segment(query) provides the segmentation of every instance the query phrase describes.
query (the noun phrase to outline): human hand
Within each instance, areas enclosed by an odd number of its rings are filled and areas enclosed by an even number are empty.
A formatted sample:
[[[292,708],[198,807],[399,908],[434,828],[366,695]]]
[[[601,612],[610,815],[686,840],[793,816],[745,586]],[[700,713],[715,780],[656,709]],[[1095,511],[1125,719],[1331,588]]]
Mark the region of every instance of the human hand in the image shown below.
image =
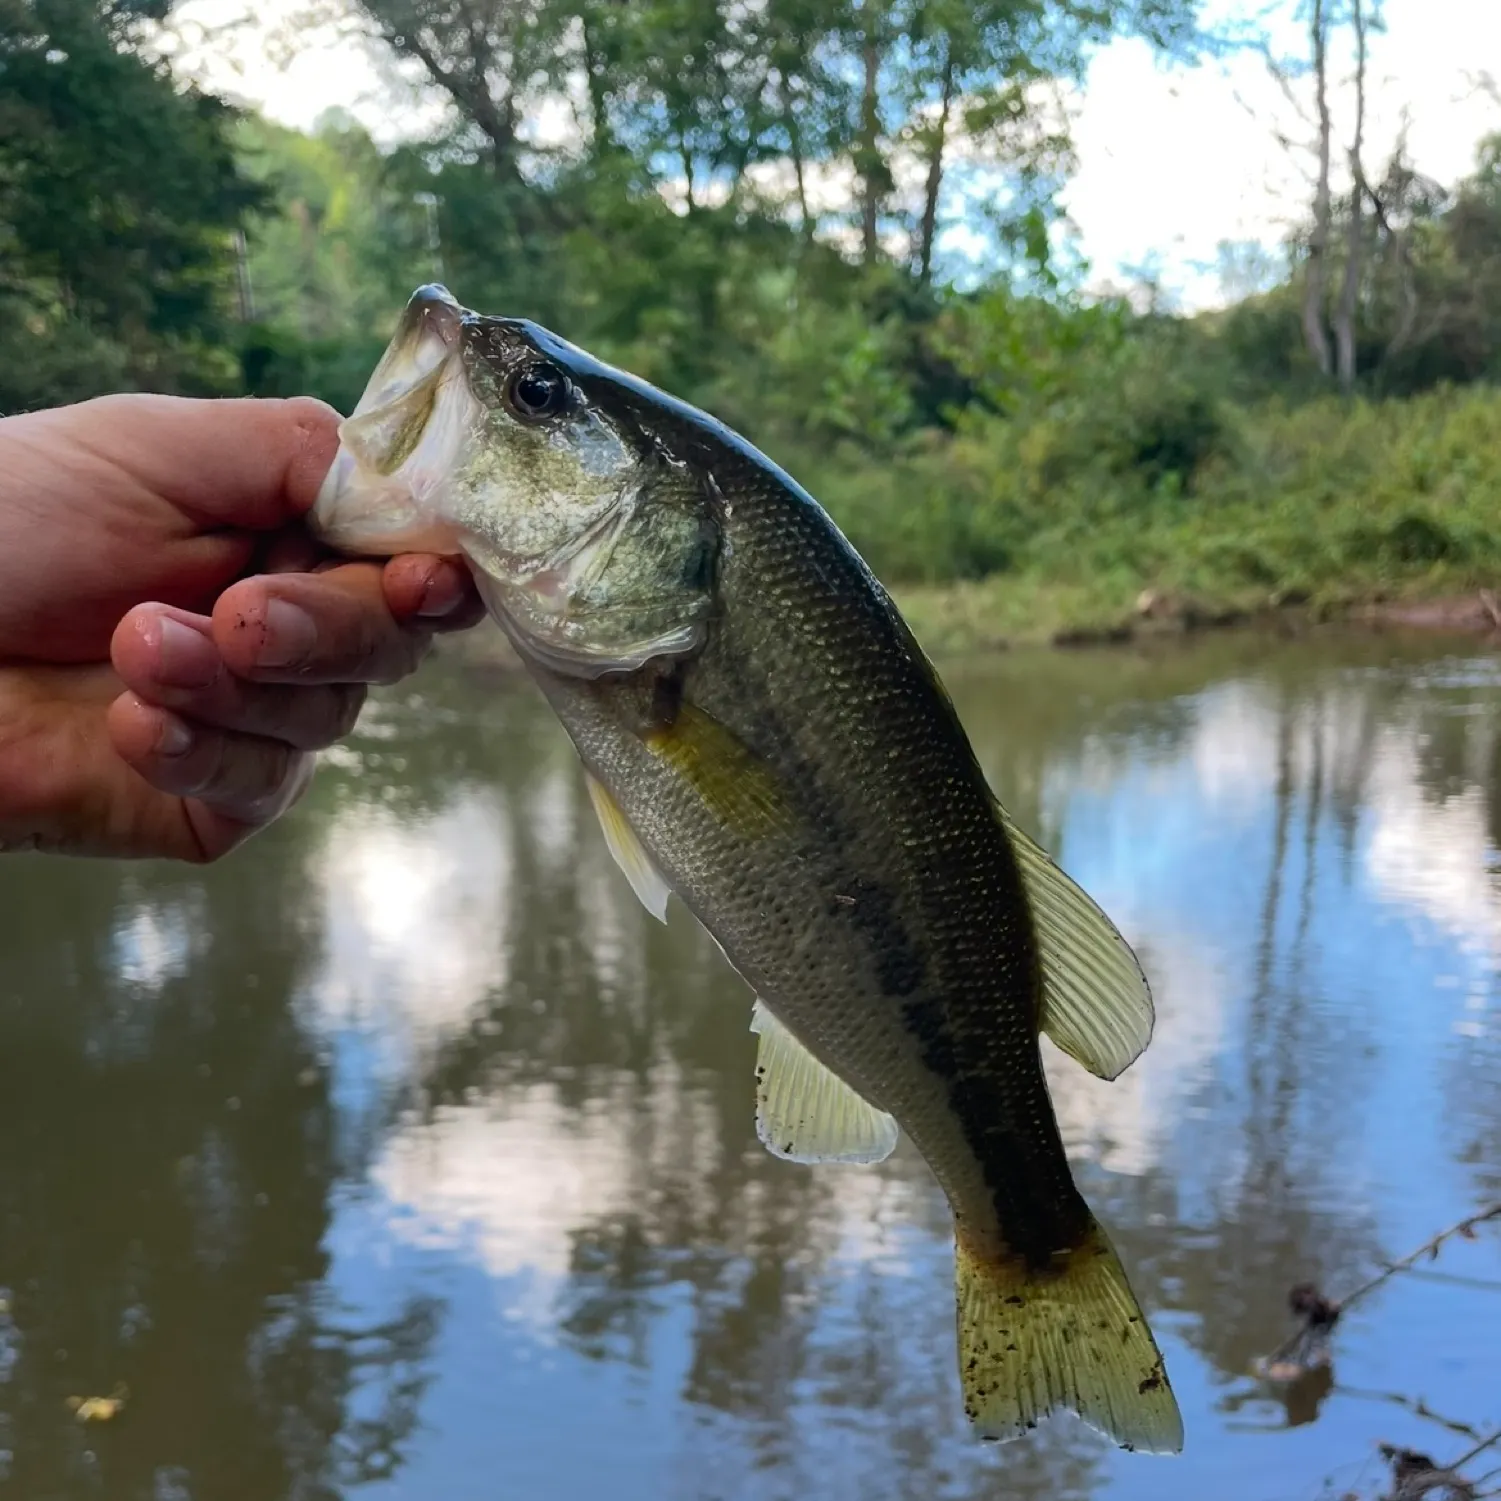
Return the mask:
[[[484,613],[465,569],[456,561],[414,554],[379,563],[328,564],[300,525],[337,448],[337,414],[313,399],[205,401],[132,394],[0,420],[0,847],[213,861],[290,807],[308,784],[316,751],[349,732],[371,683],[393,682],[415,668],[436,631],[467,628]]]

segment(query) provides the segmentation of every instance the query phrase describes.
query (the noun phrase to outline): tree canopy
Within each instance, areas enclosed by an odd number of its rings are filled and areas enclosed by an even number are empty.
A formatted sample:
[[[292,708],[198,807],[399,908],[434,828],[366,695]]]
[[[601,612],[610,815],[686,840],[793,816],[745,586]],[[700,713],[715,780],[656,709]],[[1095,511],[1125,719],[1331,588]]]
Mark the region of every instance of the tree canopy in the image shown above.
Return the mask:
[[[969,577],[1020,566],[1063,506],[1081,526],[1186,503],[1249,463],[1258,411],[1344,389],[1388,400],[1501,374],[1501,135],[1482,145],[1473,174],[1450,185],[1424,179],[1401,144],[1383,165],[1361,157],[1348,193],[1321,186],[1284,247],[1224,247],[1229,305],[1188,319],[1137,298],[1083,296],[1056,196],[1072,165],[1064,96],[1103,39],[1128,32],[1182,54],[1198,46],[1194,0],[763,0],[763,4],[528,0],[353,0],[352,23],[426,79],[448,111],[433,135],[382,150],[350,115],[333,112],[306,134],[245,114],[176,79],[152,49],[168,0],[0,0],[0,410],[123,388],[317,395],[350,407],[414,284],[440,277],[473,307],[528,315],[726,418],[808,479],[883,573],[920,578]],[[1334,28],[1377,24],[1371,0],[1308,7],[1312,74]]]

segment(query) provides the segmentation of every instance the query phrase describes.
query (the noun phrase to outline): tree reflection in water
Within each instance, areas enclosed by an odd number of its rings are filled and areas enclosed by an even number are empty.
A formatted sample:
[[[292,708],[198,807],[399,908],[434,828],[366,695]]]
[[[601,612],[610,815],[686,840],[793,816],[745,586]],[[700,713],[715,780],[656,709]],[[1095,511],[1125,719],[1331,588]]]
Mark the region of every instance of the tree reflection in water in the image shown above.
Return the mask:
[[[324,1282],[331,1188],[341,1168],[318,1040],[296,1019],[294,1001],[313,937],[290,917],[310,898],[297,884],[298,843],[314,831],[295,822],[267,837],[257,856],[202,879],[194,872],[36,859],[5,871],[6,926],[0,1037],[0,1288],[7,1289],[8,1349],[0,1397],[5,1426],[4,1492],[18,1496],[93,1495],[127,1498],[181,1495],[334,1496],[349,1478],[395,1461],[422,1390],[412,1375],[432,1340],[437,1310],[416,1301],[384,1328],[356,1332],[342,1325]],[[107,1428],[80,1425],[64,1403],[69,1395],[106,1394],[120,1382],[130,1389],[124,1414]],[[385,1400],[369,1421],[349,1423],[351,1393],[368,1381],[386,1384]]]
[[[1155,656],[1021,656],[950,676],[988,775],[1007,803],[1117,915],[1154,976],[1160,1025],[1148,1056],[1111,1086],[1050,1055],[1056,1105],[1084,1190],[1113,1231],[1162,1338],[1191,1419],[1186,1470],[1118,1460],[1079,1426],[1061,1423],[1004,1452],[977,1448],[963,1429],[954,1367],[948,1213],[926,1170],[906,1146],[878,1169],[806,1169],[771,1160],[754,1139],[750,995],[684,913],[662,928],[640,911],[602,849],[569,747],[532,694],[440,663],[415,692],[389,694],[324,772],[304,813],[210,874],[29,860],[0,868],[6,959],[0,1008],[0,1495],[305,1498],[388,1484],[393,1495],[455,1493],[520,1466],[562,1475],[601,1431],[599,1372],[639,1373],[626,1431],[642,1445],[609,1479],[619,1496],[1050,1497],[1267,1494],[1245,1449],[1254,1430],[1309,1423],[1329,1446],[1362,1443],[1371,1412],[1324,1390],[1277,1402],[1246,1387],[1246,1367],[1285,1330],[1287,1288],[1306,1279],[1338,1289],[1499,1187],[1500,719],[1494,673],[1375,638],[1308,646],[1229,638]],[[1442,1341],[1404,1347],[1432,1382],[1473,1380],[1465,1304],[1437,1291]],[[566,1399],[529,1418],[510,1367],[533,1351]],[[132,1395],[115,1425],[81,1426],[63,1402],[126,1382]],[[1340,1361],[1381,1365],[1378,1322],[1341,1334]]]

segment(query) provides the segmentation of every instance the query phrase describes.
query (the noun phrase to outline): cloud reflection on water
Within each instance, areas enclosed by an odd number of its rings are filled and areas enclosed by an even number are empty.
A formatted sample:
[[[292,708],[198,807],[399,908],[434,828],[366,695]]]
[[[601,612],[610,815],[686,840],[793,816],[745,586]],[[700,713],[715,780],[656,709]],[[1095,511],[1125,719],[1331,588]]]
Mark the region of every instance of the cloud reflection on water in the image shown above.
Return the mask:
[[[683,1397],[801,1427],[842,1358],[873,1361],[869,1403],[889,1420],[896,1389],[939,1431],[917,1471],[964,1476],[987,1470],[951,1424],[948,1222],[925,1169],[908,1149],[877,1170],[796,1169],[767,1159],[755,1142],[747,993],[680,909],[664,931],[642,912],[603,849],[575,770],[563,755],[532,774],[524,795],[472,779],[413,813],[353,801],[331,817],[312,864],[325,906],[322,961],[311,989],[319,1030],[375,1038],[392,1106],[369,1168],[366,1224],[396,1247],[473,1267],[489,1279],[506,1321],[528,1340],[607,1357],[620,1331],[656,1326],[693,1346]],[[1273,1340],[1285,1287],[1301,1273],[1338,1278],[1372,1262],[1400,1227],[1381,1127],[1407,1034],[1383,1034],[1384,987],[1393,974],[1442,998],[1464,1038],[1493,1016],[1501,914],[1495,866],[1494,708],[1468,715],[1448,791],[1434,791],[1432,695],[1333,670],[1310,681],[1246,674],[1119,717],[1092,707],[1033,743],[991,740],[984,705],[972,721],[988,774],[1118,921],[1147,964],[1158,1002],[1157,1036],[1147,1056],[1115,1085],[1095,1081],[1049,1048],[1047,1064],[1064,1136],[1134,1264],[1147,1302],[1180,1310],[1186,1343],[1174,1341],[1180,1384],[1202,1424],[1212,1390]],[[1042,1495],[1088,1492],[1068,1429],[1044,1455]],[[1392,920],[1439,934],[1443,962],[1465,976],[1452,996],[1418,956],[1427,936],[1371,938]],[[1408,1207],[1422,1217],[1453,1188],[1435,1167]],[[762,1372],[787,1363],[790,1384],[772,1401]],[[910,1394],[921,1344],[923,1396]],[[1190,1343],[1207,1362],[1197,1375],[1186,1362]],[[345,1068],[373,1066],[356,1050]]]

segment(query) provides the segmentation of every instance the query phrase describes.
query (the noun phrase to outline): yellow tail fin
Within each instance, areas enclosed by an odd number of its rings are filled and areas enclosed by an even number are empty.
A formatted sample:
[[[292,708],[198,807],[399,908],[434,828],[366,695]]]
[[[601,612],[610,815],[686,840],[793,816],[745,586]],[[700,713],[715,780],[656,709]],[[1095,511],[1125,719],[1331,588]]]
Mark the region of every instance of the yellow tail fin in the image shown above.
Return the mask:
[[[1105,1232],[1097,1223],[1060,1271],[1031,1272],[1020,1262],[979,1260],[958,1244],[956,1271],[959,1359],[966,1409],[981,1437],[1002,1441],[1019,1436],[1052,1410],[1067,1408],[1125,1448],[1153,1452],[1179,1452],[1183,1441],[1182,1421],[1158,1348]]]

